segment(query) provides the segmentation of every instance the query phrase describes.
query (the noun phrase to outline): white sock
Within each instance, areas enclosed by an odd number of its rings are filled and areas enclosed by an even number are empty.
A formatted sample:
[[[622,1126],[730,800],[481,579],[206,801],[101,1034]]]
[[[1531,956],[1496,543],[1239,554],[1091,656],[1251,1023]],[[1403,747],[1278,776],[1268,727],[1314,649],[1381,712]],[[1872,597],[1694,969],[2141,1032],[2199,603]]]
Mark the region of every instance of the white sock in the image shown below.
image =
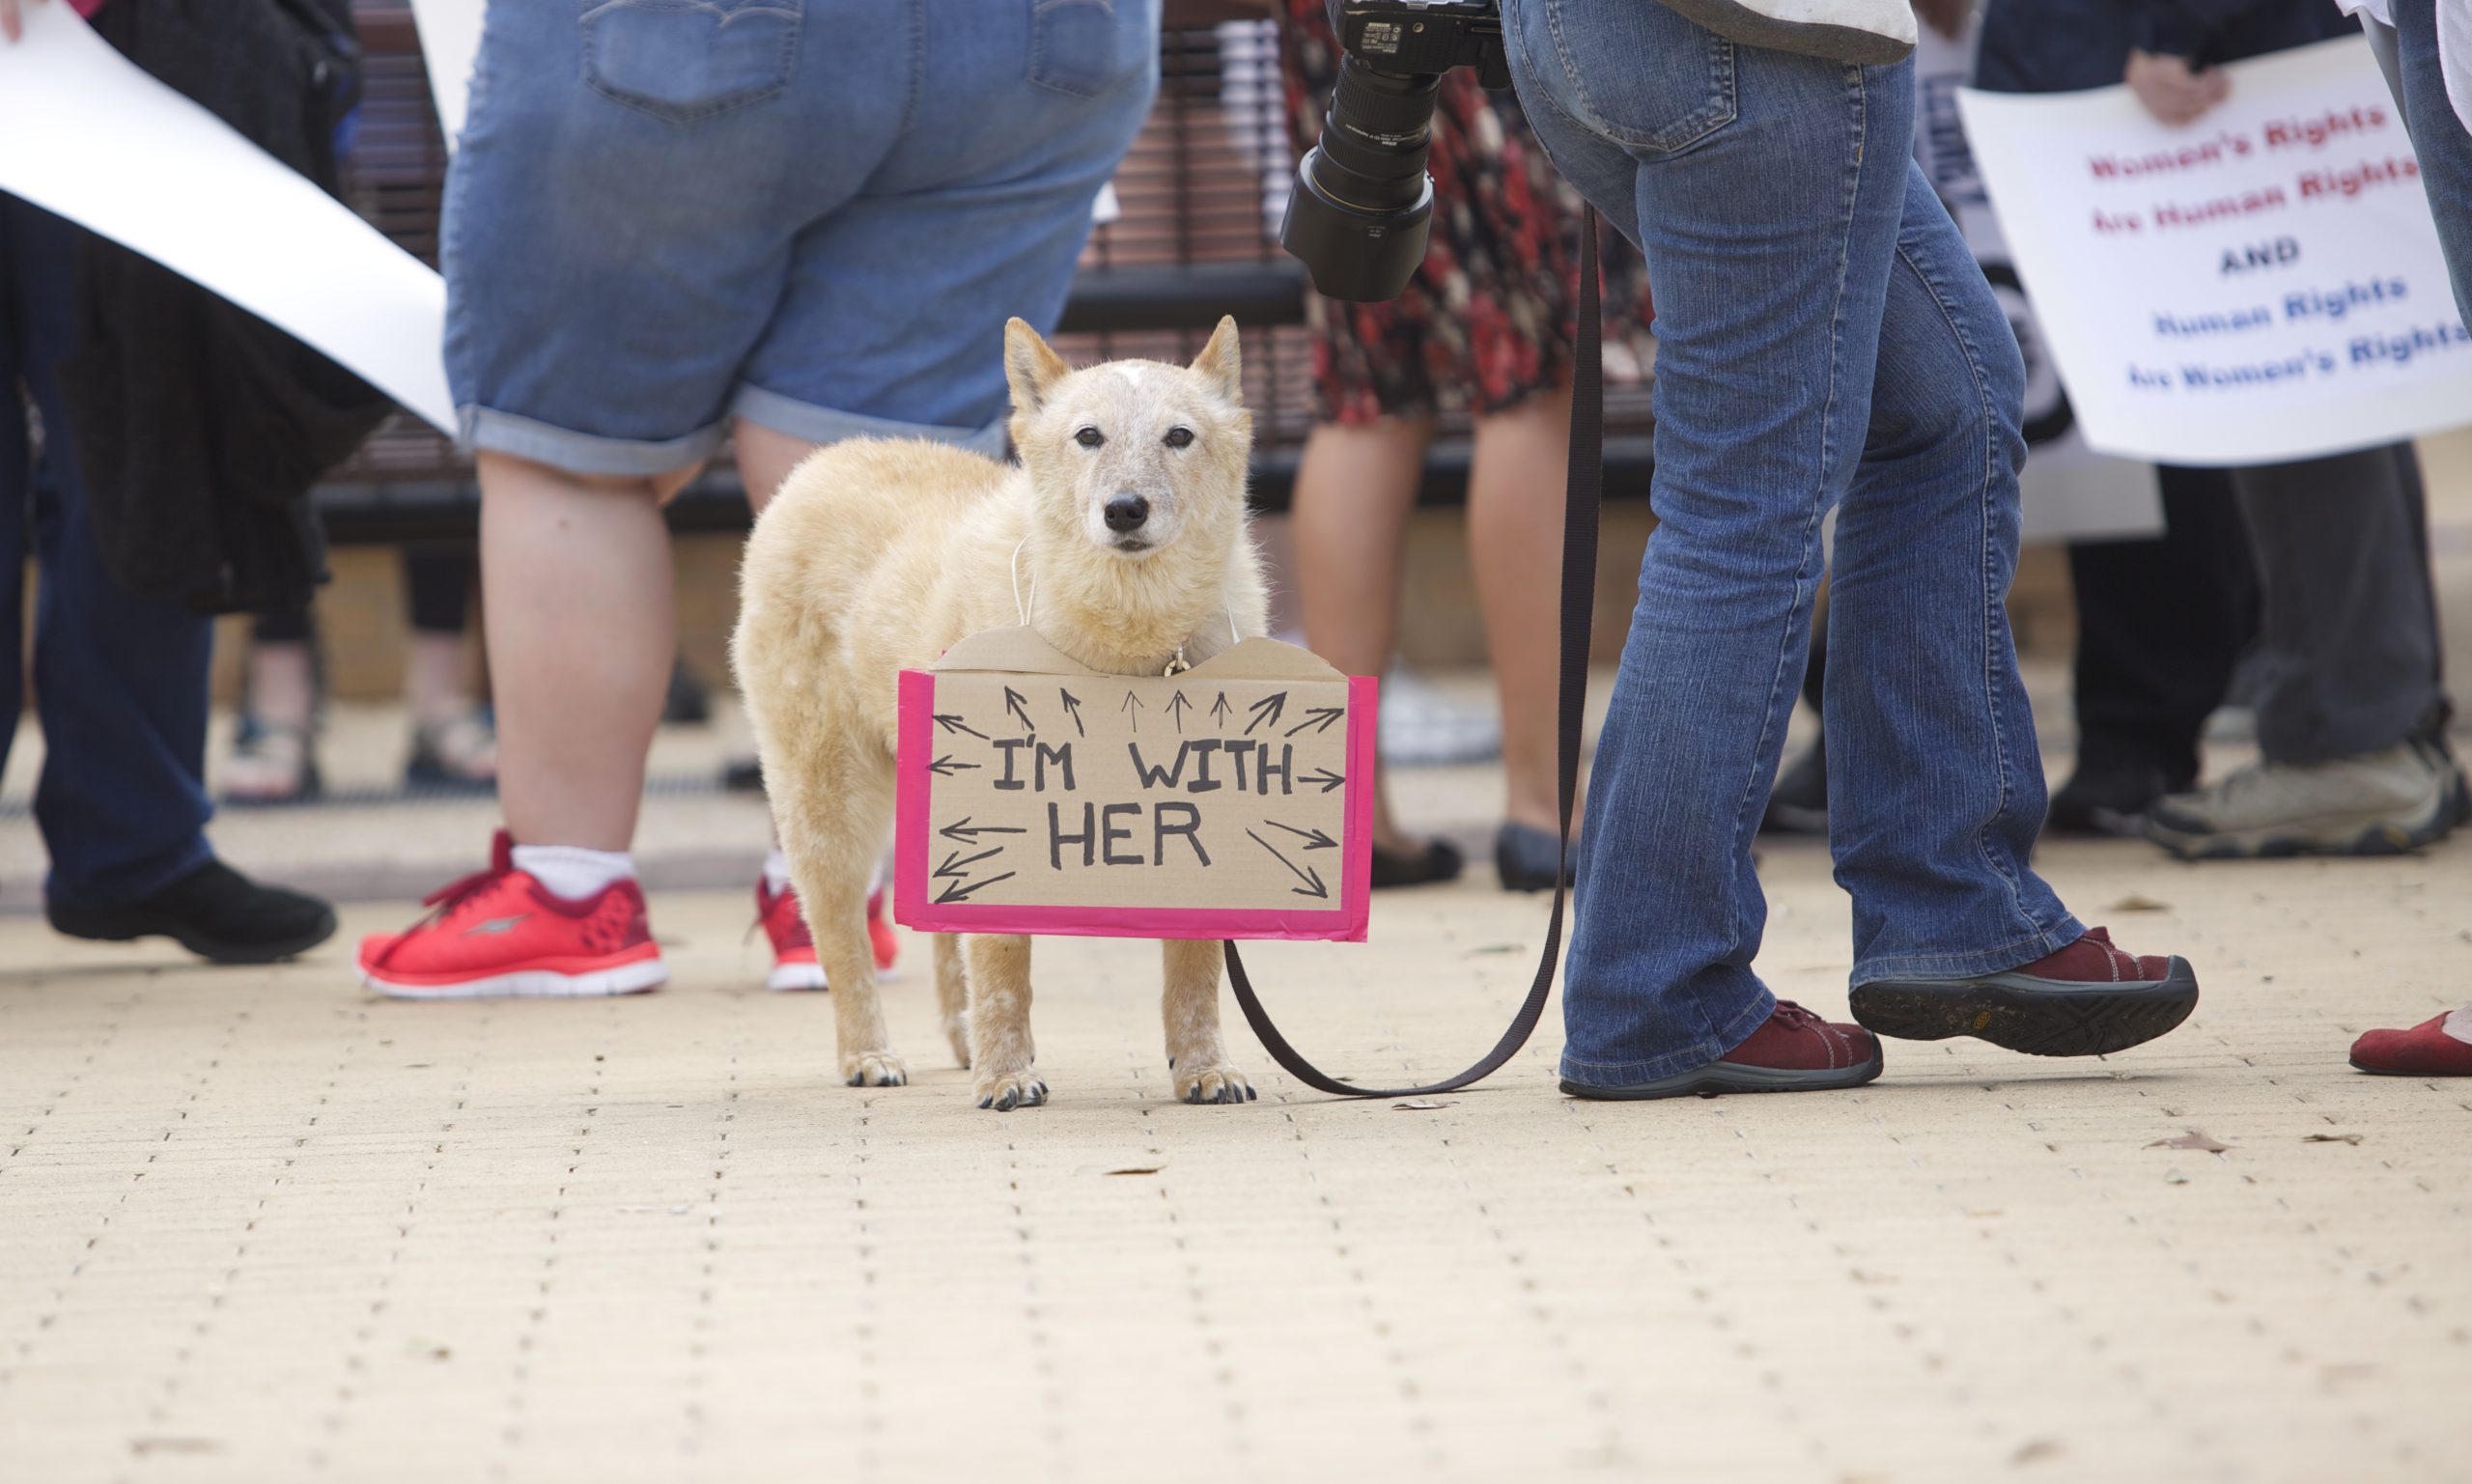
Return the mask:
[[[633,879],[636,873],[631,854],[564,846],[517,846],[512,850],[514,867],[534,877],[548,892],[571,901],[589,900],[613,883]]]
[[[778,896],[790,888],[791,883],[789,863],[783,851],[776,846],[769,852],[763,864],[763,879],[766,889],[772,896]]]

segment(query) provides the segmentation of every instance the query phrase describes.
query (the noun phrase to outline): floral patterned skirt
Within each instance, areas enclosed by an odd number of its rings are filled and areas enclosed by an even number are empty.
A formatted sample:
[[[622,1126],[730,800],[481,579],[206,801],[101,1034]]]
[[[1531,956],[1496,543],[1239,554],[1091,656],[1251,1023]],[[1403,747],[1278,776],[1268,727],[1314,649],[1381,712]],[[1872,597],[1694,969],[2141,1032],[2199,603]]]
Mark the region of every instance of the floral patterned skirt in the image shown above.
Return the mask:
[[[1386,416],[1487,415],[1568,383],[1583,200],[1549,162],[1511,92],[1489,93],[1463,68],[1444,77],[1433,122],[1430,166],[1437,195],[1427,257],[1403,295],[1386,304],[1346,303],[1309,296],[1320,418],[1354,425]],[[1318,139],[1336,75],[1337,52],[1322,0],[1284,0],[1280,56],[1290,127],[1299,155]],[[1609,378],[1652,362],[1645,266],[1628,242],[1608,229],[1600,245]]]

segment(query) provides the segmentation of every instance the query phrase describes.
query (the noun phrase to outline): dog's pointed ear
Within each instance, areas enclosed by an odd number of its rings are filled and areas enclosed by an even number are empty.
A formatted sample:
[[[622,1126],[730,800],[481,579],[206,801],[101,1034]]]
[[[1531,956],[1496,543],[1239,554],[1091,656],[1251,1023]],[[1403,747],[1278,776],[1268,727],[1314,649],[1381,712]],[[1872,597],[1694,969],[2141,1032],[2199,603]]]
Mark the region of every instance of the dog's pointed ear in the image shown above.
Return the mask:
[[[1004,365],[1016,413],[1026,416],[1040,408],[1054,384],[1070,373],[1070,367],[1026,322],[1015,317],[1006,322]]]
[[[1242,406],[1242,368],[1236,322],[1231,315],[1221,320],[1209,341],[1190,365],[1190,370],[1203,378],[1232,406]]]

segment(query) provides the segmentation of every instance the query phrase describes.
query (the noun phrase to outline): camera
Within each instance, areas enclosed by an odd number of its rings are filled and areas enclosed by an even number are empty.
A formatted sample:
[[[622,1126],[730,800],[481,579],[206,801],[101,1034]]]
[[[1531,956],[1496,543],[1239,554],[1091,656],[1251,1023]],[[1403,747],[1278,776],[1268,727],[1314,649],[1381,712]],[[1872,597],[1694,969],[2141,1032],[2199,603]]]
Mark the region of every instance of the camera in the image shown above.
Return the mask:
[[[1318,144],[1303,158],[1282,224],[1280,245],[1306,265],[1315,288],[1328,297],[1355,301],[1385,301],[1400,294],[1425,255],[1434,194],[1427,164],[1432,118],[1442,75],[1460,65],[1475,68],[1482,86],[1498,90],[1511,86],[1501,17],[1494,0],[1335,0],[1332,16],[1342,52],[1330,109]]]

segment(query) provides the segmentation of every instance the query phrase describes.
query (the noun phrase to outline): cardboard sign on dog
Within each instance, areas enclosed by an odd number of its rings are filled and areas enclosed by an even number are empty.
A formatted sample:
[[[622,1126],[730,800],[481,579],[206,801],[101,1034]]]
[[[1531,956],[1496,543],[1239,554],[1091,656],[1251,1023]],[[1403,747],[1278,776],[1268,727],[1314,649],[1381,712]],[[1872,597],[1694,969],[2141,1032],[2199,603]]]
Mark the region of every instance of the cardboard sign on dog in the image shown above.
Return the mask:
[[[899,701],[895,917],[917,931],[1176,938],[1363,940],[1367,925],[1377,681],[1346,677],[1302,648],[1250,638],[1172,677],[1092,673],[1022,626],[979,632],[954,646],[932,671],[903,670]]]

